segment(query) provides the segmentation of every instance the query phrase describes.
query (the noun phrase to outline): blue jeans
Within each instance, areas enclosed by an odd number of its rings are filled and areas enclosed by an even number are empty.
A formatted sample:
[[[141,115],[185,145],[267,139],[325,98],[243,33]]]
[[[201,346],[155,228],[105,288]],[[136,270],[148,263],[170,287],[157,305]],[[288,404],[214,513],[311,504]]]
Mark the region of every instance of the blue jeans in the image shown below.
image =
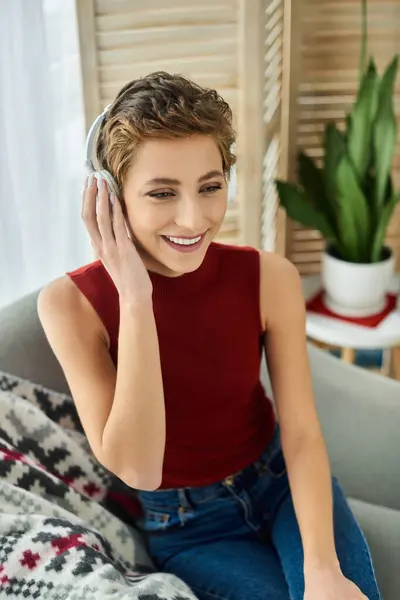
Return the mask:
[[[216,484],[202,487],[139,493],[144,512],[142,525],[147,537],[150,554],[160,569],[178,576],[187,583],[200,600],[303,600],[304,586],[302,544],[292,502],[278,429],[273,440],[259,460],[236,475]],[[338,483],[334,478],[333,483],[335,538],[337,551],[343,573],[359,587],[369,600],[381,600],[367,544]]]

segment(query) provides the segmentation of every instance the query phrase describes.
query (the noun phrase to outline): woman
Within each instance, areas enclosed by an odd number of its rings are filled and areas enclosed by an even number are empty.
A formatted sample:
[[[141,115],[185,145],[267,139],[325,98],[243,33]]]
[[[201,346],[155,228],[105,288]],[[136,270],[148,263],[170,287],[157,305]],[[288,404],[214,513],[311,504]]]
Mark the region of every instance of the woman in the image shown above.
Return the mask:
[[[222,599],[233,600],[376,600],[380,598],[367,545],[337,482],[331,478],[327,455],[315,409],[305,341],[305,315],[299,275],[290,262],[271,253],[213,243],[227,209],[227,179],[234,160],[231,150],[234,139],[229,106],[214,91],[205,89],[180,76],[158,72],[125,85],[98,125],[97,160],[116,179],[91,177],[84,190],[82,216],[99,260],[51,283],[39,296],[38,310],[45,332],[66,376],[92,450],[100,462],[138,492],[143,509],[143,524],[152,556],[160,568],[182,577],[202,600]],[[265,347],[280,427],[259,380],[261,355]]]

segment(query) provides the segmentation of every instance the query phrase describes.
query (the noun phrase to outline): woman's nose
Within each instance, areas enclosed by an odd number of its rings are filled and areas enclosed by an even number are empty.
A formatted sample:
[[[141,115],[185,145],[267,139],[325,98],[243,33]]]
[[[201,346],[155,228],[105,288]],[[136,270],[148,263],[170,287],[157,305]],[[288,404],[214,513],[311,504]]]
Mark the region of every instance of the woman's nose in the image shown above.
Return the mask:
[[[177,212],[175,217],[175,221],[178,226],[188,232],[195,234],[202,234],[205,228],[205,221],[206,221],[202,205],[201,199],[187,197],[180,200],[177,205]]]

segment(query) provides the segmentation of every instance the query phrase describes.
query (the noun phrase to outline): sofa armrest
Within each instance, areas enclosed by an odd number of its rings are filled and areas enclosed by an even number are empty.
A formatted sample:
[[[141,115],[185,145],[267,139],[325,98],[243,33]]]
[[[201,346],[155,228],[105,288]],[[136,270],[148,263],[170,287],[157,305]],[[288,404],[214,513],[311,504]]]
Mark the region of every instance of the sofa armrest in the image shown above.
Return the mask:
[[[384,507],[371,505],[357,500],[350,499],[350,505],[356,517],[367,540],[371,553],[379,587],[383,598],[386,600],[397,600],[399,596],[400,584],[400,512],[395,510]]]

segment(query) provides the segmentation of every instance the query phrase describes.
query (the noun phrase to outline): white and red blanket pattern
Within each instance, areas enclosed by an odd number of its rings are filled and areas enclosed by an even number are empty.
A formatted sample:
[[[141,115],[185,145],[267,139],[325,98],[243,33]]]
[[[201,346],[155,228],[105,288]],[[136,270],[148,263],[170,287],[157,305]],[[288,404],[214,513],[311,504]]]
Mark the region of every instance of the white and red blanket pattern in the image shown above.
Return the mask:
[[[195,600],[195,597],[185,584],[172,575],[155,572],[146,554],[142,539],[134,527],[136,504],[133,492],[107,471],[93,458],[82,430],[71,398],[0,371],[0,599],[15,600],[100,600]]]

